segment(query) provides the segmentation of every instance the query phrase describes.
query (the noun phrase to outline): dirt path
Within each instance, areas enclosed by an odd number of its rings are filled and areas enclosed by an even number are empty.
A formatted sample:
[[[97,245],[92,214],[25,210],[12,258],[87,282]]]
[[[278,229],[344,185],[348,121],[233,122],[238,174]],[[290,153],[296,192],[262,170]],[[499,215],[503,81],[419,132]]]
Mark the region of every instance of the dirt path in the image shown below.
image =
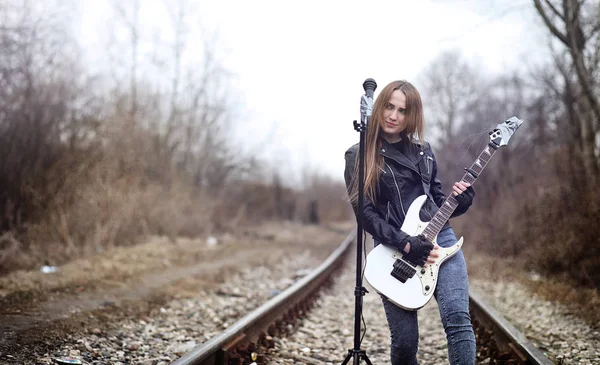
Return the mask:
[[[216,237],[217,244],[208,244],[206,239],[181,239],[171,242],[167,238],[156,237],[149,239],[147,243],[133,247],[110,249],[94,257],[73,261],[52,274],[44,274],[38,271],[13,273],[0,278],[0,359],[15,363],[22,363],[29,356],[38,356],[61,344],[64,338],[82,332],[101,331],[117,324],[120,320],[142,316],[171,298],[192,295],[202,289],[216,285],[242,269],[280,262],[282,258],[307,252],[322,260],[340,243],[353,225],[348,224],[337,227],[306,226],[292,223],[266,225],[242,232],[238,236],[224,235]]]

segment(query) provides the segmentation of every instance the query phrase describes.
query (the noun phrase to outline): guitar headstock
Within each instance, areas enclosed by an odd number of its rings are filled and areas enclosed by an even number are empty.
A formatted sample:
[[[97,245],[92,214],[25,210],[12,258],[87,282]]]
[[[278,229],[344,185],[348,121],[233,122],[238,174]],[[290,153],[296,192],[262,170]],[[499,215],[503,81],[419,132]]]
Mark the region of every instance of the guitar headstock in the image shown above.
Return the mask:
[[[510,139],[515,132],[523,122],[523,121],[514,116],[507,120],[502,123],[498,124],[494,130],[490,132],[490,140],[499,147],[507,145]]]

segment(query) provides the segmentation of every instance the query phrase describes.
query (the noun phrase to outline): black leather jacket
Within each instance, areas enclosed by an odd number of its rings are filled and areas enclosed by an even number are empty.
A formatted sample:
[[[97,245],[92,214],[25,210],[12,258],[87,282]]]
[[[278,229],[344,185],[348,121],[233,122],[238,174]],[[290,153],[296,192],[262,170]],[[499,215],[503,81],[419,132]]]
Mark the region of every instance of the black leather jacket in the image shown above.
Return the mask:
[[[383,140],[379,153],[383,158],[383,165],[380,172],[380,178],[376,190],[376,200],[374,204],[365,194],[363,229],[372,235],[376,243],[381,243],[403,248],[406,240],[409,236],[400,229],[410,205],[418,196],[425,194],[419,164],[426,170],[423,175],[429,176],[430,196],[433,200],[428,198],[421,209],[420,214],[421,221],[429,221],[442,204],[446,198],[442,190],[442,185],[437,176],[437,164],[432,150],[428,143],[423,146],[411,145],[405,149],[406,156],[397,147]],[[345,180],[348,191],[350,189],[355,169],[355,165],[359,147],[356,143],[345,152]],[[464,213],[467,209],[462,210],[458,207],[450,217],[455,217]],[[356,214],[358,205],[353,205]],[[425,158],[424,165],[420,162]]]

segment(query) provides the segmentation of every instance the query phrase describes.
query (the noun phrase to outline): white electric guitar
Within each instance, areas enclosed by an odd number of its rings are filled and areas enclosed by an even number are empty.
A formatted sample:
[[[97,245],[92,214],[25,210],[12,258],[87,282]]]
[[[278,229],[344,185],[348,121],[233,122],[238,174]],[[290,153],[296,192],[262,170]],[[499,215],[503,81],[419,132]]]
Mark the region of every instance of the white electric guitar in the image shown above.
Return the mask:
[[[462,236],[455,244],[447,248],[440,247],[438,251],[439,255],[435,263],[427,264],[423,267],[414,265],[403,259],[403,253],[393,247],[381,244],[377,245],[367,256],[365,268],[365,277],[369,284],[378,292],[400,307],[409,310],[416,310],[426,305],[433,295],[437,282],[440,265],[458,252],[464,242]],[[414,200],[407,212],[401,230],[411,236],[422,234],[432,243],[436,244],[437,236],[458,205],[454,196],[450,194],[440,208],[429,222],[422,222],[419,217],[419,212],[428,195],[423,195]],[[516,117],[512,117],[496,127],[490,134],[490,141],[464,175],[461,181],[473,184],[498,148],[507,145],[510,138],[523,122]]]

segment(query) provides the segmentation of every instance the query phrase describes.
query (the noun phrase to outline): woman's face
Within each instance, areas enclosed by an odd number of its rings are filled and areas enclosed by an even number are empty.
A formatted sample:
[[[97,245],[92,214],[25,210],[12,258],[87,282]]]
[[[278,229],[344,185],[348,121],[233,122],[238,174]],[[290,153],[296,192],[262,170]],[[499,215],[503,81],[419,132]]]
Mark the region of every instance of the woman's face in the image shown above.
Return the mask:
[[[406,122],[405,118],[406,112],[406,98],[404,93],[400,90],[395,90],[392,94],[390,99],[384,109],[383,114],[383,123],[382,127],[384,135],[388,139],[397,139],[402,131],[406,128]]]

